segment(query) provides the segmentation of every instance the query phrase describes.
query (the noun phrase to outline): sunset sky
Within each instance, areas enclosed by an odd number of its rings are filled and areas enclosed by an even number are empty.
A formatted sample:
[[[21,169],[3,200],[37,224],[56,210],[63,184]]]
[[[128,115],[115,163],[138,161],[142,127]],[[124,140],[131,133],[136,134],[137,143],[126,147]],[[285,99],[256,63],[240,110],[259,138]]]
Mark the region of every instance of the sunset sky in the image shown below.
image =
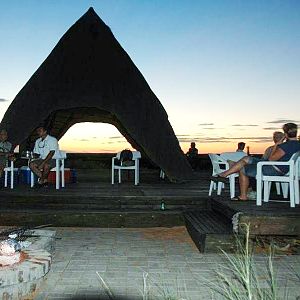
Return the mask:
[[[234,151],[238,141],[245,141],[250,147],[251,152],[261,152],[271,141],[272,131],[279,129],[286,121],[293,121],[300,125],[300,1],[260,1],[142,0],[103,0],[93,1],[75,0],[27,1],[0,0],[0,117],[2,117],[12,100],[47,56],[61,37],[76,20],[91,6],[111,29],[117,39],[142,73],[168,113],[169,119],[184,151],[188,148],[190,141],[195,141],[200,153]],[[61,149],[74,152],[114,152],[129,147],[119,132],[112,125],[84,123],[74,125],[60,141]]]

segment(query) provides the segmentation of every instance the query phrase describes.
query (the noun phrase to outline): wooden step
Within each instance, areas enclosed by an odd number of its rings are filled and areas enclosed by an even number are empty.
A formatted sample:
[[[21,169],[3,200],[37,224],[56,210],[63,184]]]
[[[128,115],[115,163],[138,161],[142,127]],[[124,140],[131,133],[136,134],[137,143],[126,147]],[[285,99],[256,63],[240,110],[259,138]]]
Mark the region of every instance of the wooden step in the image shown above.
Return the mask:
[[[212,211],[197,211],[195,212],[188,212],[184,213],[184,216],[186,227],[190,235],[200,252],[218,252],[221,248],[225,251],[233,251],[235,243],[235,239],[233,234],[231,222],[226,218],[220,214],[216,212]]]
[[[0,226],[37,226],[43,224],[51,224],[57,227],[87,227],[116,228],[127,227],[131,228],[144,227],[167,227],[180,226],[184,225],[184,220],[181,211],[157,211],[153,212],[146,210],[118,210],[102,211],[93,210],[89,211],[83,210],[59,210],[55,209],[49,210],[45,209],[39,210],[41,209],[11,210],[1,210],[0,215]]]
[[[169,210],[181,210],[183,211],[191,209],[207,209],[207,199],[199,199],[199,197],[193,196],[182,198],[171,196],[94,196],[86,195],[88,196],[60,195],[31,195],[30,196],[26,195],[23,196],[19,195],[11,195],[7,197],[0,195],[0,209],[13,209],[17,210],[32,209],[56,209],[60,210],[64,209],[67,210],[71,209],[76,210],[115,210],[130,209],[159,210],[163,201],[165,207]]]
[[[247,201],[241,202],[233,201],[217,198],[211,200],[211,209],[216,212],[222,214],[227,218],[233,220],[237,233],[241,234],[245,234],[245,224],[250,224],[250,235],[266,235],[289,236],[300,236],[300,207],[290,208],[288,201],[272,201],[265,203],[261,206],[257,206],[255,201]]]

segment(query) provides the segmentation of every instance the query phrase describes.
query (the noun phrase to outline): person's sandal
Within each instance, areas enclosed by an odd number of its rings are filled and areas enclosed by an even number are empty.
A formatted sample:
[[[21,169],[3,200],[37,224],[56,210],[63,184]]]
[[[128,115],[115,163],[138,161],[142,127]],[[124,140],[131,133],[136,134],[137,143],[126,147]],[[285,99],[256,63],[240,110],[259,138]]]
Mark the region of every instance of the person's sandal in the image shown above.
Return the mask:
[[[48,188],[48,182],[44,182],[42,185],[42,187],[47,188]]]
[[[231,198],[231,201],[240,202],[244,202],[249,200],[247,199],[242,199],[238,196]]]

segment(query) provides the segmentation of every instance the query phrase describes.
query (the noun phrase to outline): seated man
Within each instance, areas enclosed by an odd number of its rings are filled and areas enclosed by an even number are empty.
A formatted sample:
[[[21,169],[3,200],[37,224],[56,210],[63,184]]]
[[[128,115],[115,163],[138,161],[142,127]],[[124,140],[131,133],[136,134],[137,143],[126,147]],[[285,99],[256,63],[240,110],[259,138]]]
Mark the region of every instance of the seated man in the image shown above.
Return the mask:
[[[257,163],[262,160],[250,156],[246,156],[239,161],[227,170],[221,173],[215,177],[216,180],[225,181],[226,177],[239,171],[240,196],[232,199],[234,200],[247,200],[247,193],[249,185],[249,177],[256,177],[257,169]],[[300,151],[300,143],[297,139],[297,125],[293,123],[288,123],[283,126],[284,135],[281,140],[277,141],[273,147],[268,159],[270,161],[288,161],[294,153]],[[263,174],[271,176],[278,176],[286,174],[290,169],[286,166],[263,166]]]
[[[195,142],[191,142],[190,147],[187,153],[185,154],[189,157],[193,157],[191,158],[197,157],[198,153],[198,148],[197,150]]]
[[[46,128],[43,126],[37,127],[37,133],[39,137],[36,141],[33,152],[34,152],[34,157],[37,157],[37,159],[32,160],[29,165],[32,172],[38,176],[38,180],[37,187],[47,187],[48,183],[48,176],[52,168],[55,167],[55,160],[52,159],[55,153],[59,150],[58,143],[57,139],[55,137],[48,135]]]
[[[198,156],[198,148],[197,150],[195,142],[191,142],[190,147],[187,153],[186,154],[186,155],[191,166],[193,170],[197,168],[196,167],[197,161],[196,160]]]
[[[8,135],[6,130],[5,129],[1,129],[0,132],[0,177],[1,179],[4,169],[7,165],[8,160],[12,160],[14,159],[12,151],[12,145],[8,140]]]
[[[236,152],[244,152],[245,146],[246,144],[243,142],[239,142],[238,145]]]

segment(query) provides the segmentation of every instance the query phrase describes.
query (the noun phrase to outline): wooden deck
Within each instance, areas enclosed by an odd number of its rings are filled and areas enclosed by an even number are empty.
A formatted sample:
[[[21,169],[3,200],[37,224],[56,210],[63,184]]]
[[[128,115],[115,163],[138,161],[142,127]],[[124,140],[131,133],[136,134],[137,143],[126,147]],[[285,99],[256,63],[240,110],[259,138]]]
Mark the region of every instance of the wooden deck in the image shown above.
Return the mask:
[[[18,185],[14,190],[2,189],[0,193],[0,225],[38,225],[48,223],[58,226],[115,227],[145,227],[164,226],[168,227],[186,224],[190,233],[202,239],[202,243],[199,247],[203,249],[203,240],[208,241],[212,234],[219,240],[226,235],[225,243],[232,238],[233,232],[242,233],[244,228],[243,223],[251,223],[251,233],[257,235],[300,235],[300,207],[290,208],[288,202],[273,202],[265,203],[260,207],[256,206],[255,201],[235,202],[230,200],[228,190],[219,196],[208,197],[209,173],[198,173],[196,181],[180,184],[174,184],[158,179],[158,171],[152,170],[143,170],[141,175],[142,181],[140,185],[134,187],[132,177],[128,181],[126,175],[124,183],[111,186],[110,181],[110,170],[88,170],[79,172],[78,183],[67,185],[65,189],[57,190],[52,186],[46,189],[32,189],[28,186]],[[163,202],[165,209],[161,210]],[[214,243],[214,239],[210,240]]]

